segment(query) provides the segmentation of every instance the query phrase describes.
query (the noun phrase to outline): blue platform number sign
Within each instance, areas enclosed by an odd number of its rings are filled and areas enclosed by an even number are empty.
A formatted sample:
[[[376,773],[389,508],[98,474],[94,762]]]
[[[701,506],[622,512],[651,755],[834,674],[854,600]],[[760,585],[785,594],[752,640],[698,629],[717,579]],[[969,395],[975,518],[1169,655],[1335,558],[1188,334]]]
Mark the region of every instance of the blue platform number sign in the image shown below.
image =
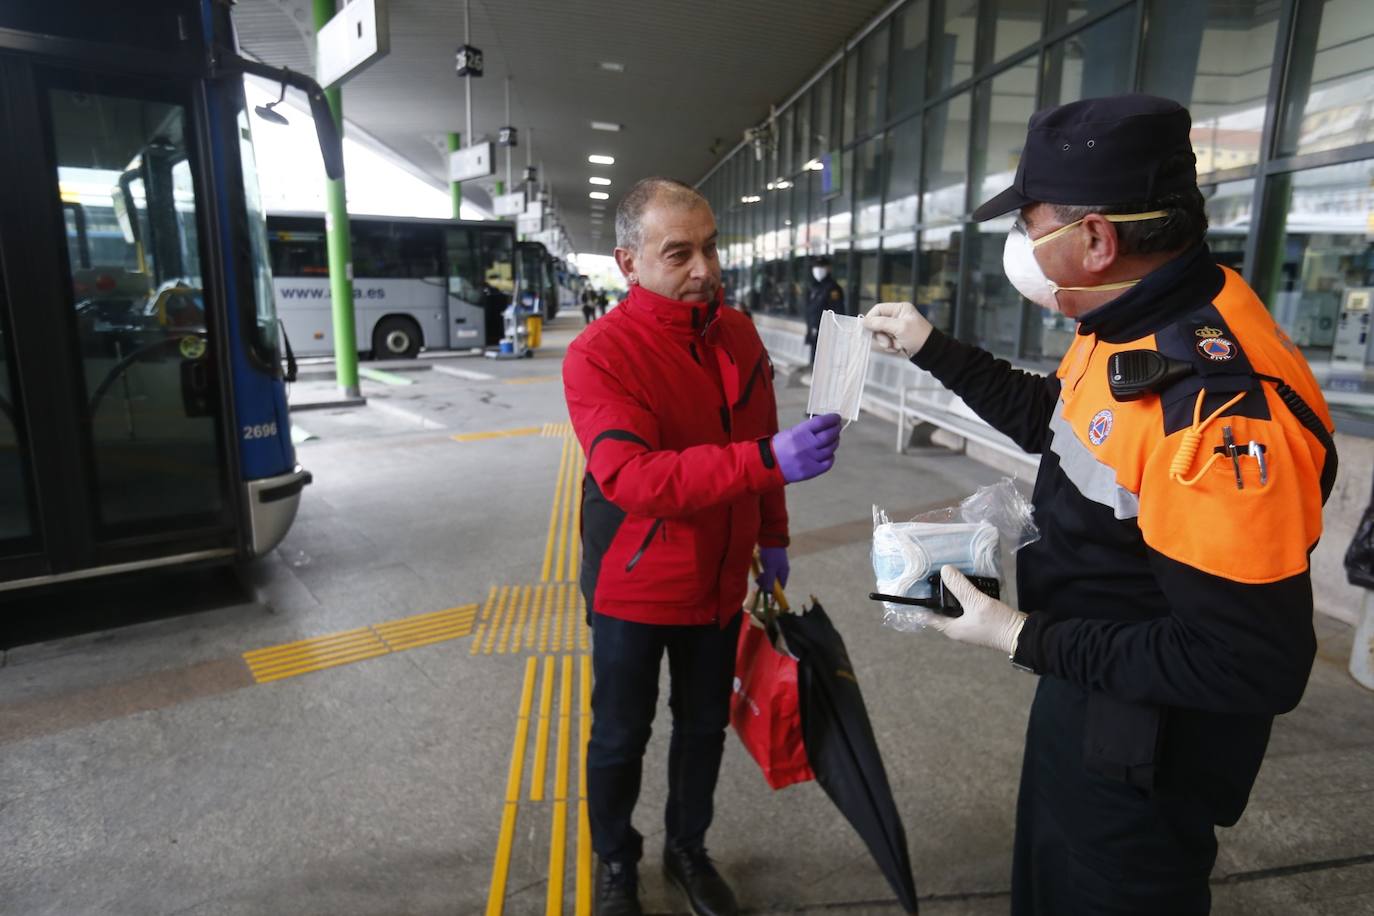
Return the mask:
[[[842,191],[843,184],[842,180],[841,161],[838,155],[832,151],[818,157],[821,165],[820,174],[821,194],[826,197],[838,194]]]

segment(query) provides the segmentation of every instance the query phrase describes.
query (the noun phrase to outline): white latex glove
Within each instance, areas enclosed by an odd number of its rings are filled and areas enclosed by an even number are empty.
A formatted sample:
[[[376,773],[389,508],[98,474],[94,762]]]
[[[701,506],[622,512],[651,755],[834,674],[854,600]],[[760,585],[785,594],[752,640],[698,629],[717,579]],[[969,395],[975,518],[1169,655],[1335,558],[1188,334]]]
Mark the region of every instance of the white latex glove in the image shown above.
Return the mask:
[[[1015,652],[1018,638],[1028,615],[980,591],[955,567],[946,564],[941,571],[942,580],[963,606],[963,616],[954,618],[928,611],[921,612],[922,622],[955,640],[996,649],[1011,657]]]
[[[878,303],[863,319],[863,326],[874,334],[876,340],[885,351],[894,353],[900,352],[909,357],[917,353],[926,342],[933,327],[930,321],[918,311],[912,303],[906,302]]]

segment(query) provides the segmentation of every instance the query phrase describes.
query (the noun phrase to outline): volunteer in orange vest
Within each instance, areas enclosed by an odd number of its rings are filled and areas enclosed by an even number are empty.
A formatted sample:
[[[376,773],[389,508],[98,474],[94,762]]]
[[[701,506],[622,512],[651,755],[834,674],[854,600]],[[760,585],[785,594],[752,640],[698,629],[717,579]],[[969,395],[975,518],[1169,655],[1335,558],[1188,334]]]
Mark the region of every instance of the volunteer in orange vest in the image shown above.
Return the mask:
[[[992,425],[1041,458],[1033,500],[1041,537],[1017,556],[1019,610],[983,594],[949,566],[942,575],[965,609],[959,618],[929,615],[929,623],[954,639],[995,649],[1040,678],[1027,729],[1014,842],[1011,912],[1017,916],[1207,914],[1218,827],[1240,818],[1265,752],[1273,717],[1295,708],[1304,693],[1315,651],[1309,556],[1321,533],[1321,508],[1335,478],[1330,414],[1302,355],[1239,274],[1216,263],[1204,242],[1207,222],[1196,176],[1188,110],[1165,98],[1128,95],[1075,102],[1033,115],[1013,186],[975,210],[977,221],[1016,214],[1004,251],[1004,271],[1022,296],[1078,321],[1076,337],[1052,377],[1026,372],[937,330],[909,303],[879,303],[864,321],[881,342],[930,372]]]

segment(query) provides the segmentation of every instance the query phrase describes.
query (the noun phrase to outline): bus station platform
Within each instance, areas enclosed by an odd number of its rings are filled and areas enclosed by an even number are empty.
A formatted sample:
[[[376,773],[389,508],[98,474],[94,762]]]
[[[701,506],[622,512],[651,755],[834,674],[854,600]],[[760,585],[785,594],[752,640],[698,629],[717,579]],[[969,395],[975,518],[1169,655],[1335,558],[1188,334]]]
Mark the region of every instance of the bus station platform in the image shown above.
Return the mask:
[[[291,393],[299,460],[314,476],[283,545],[234,583],[201,571],[145,581],[141,602],[166,608],[70,635],[52,634],[4,650],[0,686],[0,912],[27,914],[588,914],[591,865],[581,761],[589,723],[590,642],[577,585],[581,453],[569,427],[560,378],[562,352],[583,323],[567,315],[553,322],[533,359],[502,361],[459,357],[364,365],[363,404],[333,404],[327,367],[307,366]],[[907,832],[923,914],[970,916],[1008,912],[1015,797],[1027,711],[1036,681],[994,653],[923,633],[886,630],[870,591],[869,544],[875,503],[897,520],[954,503],[1004,472],[937,445],[895,453],[891,422],[868,414],[845,430],[835,468],[821,478],[789,487],[791,599],[820,598],[848,645]],[[1374,914],[1374,699],[1346,674],[1352,628],[1319,614],[1317,658],[1302,705],[1276,721],[1268,755],[1241,823],[1220,833],[1213,913],[1254,916]],[[728,738],[708,848],[749,914],[901,912],[861,842],[813,782],[772,792],[735,737]],[[635,822],[646,838],[640,896],[650,914],[688,912],[659,869],[669,720],[666,669]],[[781,422],[802,419],[807,389],[779,386]]]

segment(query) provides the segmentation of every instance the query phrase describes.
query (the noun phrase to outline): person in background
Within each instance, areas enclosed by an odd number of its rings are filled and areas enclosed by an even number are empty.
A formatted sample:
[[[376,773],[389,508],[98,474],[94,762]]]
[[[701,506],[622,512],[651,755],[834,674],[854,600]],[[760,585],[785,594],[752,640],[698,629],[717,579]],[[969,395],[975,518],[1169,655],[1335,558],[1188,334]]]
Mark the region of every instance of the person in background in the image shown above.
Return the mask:
[[[831,274],[831,258],[823,255],[814,259],[811,269],[813,280],[808,294],[805,317],[807,329],[805,343],[810,349],[809,363],[814,363],[816,342],[822,314],[826,310],[844,313],[844,291]]]
[[[1014,667],[1040,675],[1026,733],[1013,854],[1011,911],[1015,916],[1194,915],[1210,912],[1209,877],[1217,855],[1216,826],[1234,825],[1244,810],[1276,716],[1294,708],[1303,695],[1315,653],[1310,556],[1337,468],[1330,414],[1305,359],[1240,275],[1217,264],[1204,241],[1208,220],[1197,184],[1188,110],[1168,99],[1128,95],[1075,102],[1033,115],[1013,185],[973,212],[978,221],[1016,213],[1002,262],[1009,281],[1025,298],[1077,321],[1076,335],[1057,372],[1045,379],[941,333],[909,303],[881,303],[865,319],[865,326],[961,397],[980,417],[1041,459],[1032,501],[1041,536],[1017,556],[1019,611],[977,590],[954,567],[944,566],[943,581],[963,605],[962,617],[928,616],[929,624],[951,638],[1006,653]]]
[[[571,424],[588,460],[583,492],[581,585],[592,629],[593,719],[586,761],[590,828],[597,859],[593,907],[598,916],[632,916],[641,912],[636,889],[643,839],[630,822],[640,789],[643,756],[654,718],[662,658],[668,656],[672,718],[663,863],[668,880],[683,891],[697,916],[728,916],[739,911],[734,895],[704,848],[727,727],[742,604],[756,546],[763,567],[757,585],[767,591],[788,578],[785,485],[819,476],[833,465],[841,418],[829,413],[779,432],[771,366],[754,326],[735,309],[724,308],[715,219],[704,197],[684,183],[653,177],[636,184],[620,203],[616,218],[616,259],[630,293],[609,315],[571,342],[562,371]]]
[[[581,310],[584,317],[584,321],[585,325],[589,325],[596,316],[596,309],[597,295],[595,291],[589,287],[583,290],[581,294]]]

